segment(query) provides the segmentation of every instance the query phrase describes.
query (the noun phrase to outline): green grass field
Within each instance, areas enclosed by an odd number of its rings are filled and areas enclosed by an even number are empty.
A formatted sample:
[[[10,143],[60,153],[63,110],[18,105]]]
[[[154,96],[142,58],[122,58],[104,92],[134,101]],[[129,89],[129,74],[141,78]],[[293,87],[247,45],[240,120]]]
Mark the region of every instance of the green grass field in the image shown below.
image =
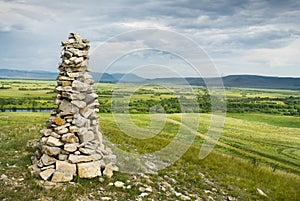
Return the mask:
[[[198,156],[201,145],[210,118],[208,114],[201,114],[203,119],[200,123],[199,132],[193,144],[181,158],[169,167],[158,172],[158,175],[149,175],[150,179],[154,183],[167,176],[176,180],[176,186],[190,193],[195,193],[205,200],[209,199],[204,190],[218,189],[214,197],[218,200],[224,200],[222,192],[229,196],[235,197],[239,200],[297,200],[300,195],[299,189],[300,183],[299,147],[300,139],[300,129],[280,126],[268,123],[255,122],[251,117],[244,114],[243,118],[230,117],[226,119],[225,127],[218,145],[210,155],[203,160],[199,160]],[[65,185],[62,196],[61,188],[48,190],[38,184],[38,179],[31,176],[27,168],[30,164],[30,157],[33,153],[35,148],[26,147],[27,140],[39,138],[39,130],[43,128],[49,115],[45,113],[0,113],[0,147],[0,175],[5,174],[9,178],[13,178],[11,182],[0,181],[1,188],[0,195],[1,200],[25,200],[42,199],[75,200],[79,197],[87,198],[92,194],[96,199],[105,196],[118,198],[122,195],[125,200],[136,198],[139,193],[136,187],[129,190],[117,189],[107,185],[117,180],[126,181],[132,177],[129,173],[118,173],[111,179],[107,179],[101,184],[97,179],[89,180],[77,180],[75,185]],[[179,126],[171,122],[167,122],[162,131],[155,137],[145,140],[141,140],[129,137],[118,128],[111,114],[100,114],[101,118],[100,128],[105,136],[122,149],[128,151],[136,151],[140,153],[150,153],[167,145],[177,131]],[[146,127],[150,117],[145,114],[134,114],[131,118],[137,126]],[[155,193],[150,196],[155,200],[164,199],[175,200],[176,196],[168,196],[159,190],[159,187],[152,184]],[[169,114],[168,119],[180,120],[180,114]],[[203,181],[202,174],[214,183],[212,187]],[[269,197],[264,197],[258,194],[256,188],[262,189]],[[281,118],[268,115],[269,119]],[[293,121],[299,121],[298,117],[294,117]],[[103,187],[106,191],[100,191]]]

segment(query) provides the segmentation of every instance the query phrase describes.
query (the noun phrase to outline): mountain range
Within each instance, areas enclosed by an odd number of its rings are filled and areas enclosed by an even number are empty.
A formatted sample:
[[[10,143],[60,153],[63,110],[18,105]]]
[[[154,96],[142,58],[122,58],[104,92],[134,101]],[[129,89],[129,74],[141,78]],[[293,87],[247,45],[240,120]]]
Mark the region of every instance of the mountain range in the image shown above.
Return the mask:
[[[253,88],[278,89],[285,89],[300,90],[300,78],[284,77],[276,77],[253,75],[230,75],[222,77],[222,80],[225,87]],[[197,86],[205,86],[205,83],[209,82],[212,87],[217,82],[217,78],[202,78],[188,77],[184,79],[182,78],[162,78],[146,79],[138,76],[134,74],[130,74],[114,73],[113,74],[105,73],[91,72],[92,75],[95,81],[101,82],[112,83],[122,82],[131,83],[167,84],[189,84]],[[59,72],[38,71],[14,70],[4,69],[0,69],[0,79],[34,79],[55,80]]]

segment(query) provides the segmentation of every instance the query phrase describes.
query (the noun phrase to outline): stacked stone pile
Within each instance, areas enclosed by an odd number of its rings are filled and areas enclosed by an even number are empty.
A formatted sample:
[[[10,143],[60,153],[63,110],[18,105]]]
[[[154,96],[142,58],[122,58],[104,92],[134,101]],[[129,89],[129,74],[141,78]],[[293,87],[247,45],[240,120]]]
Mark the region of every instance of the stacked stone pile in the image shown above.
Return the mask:
[[[61,52],[62,63],[58,66],[60,73],[57,79],[57,83],[56,90],[57,94],[55,102],[59,107],[52,111],[49,119],[46,124],[48,126],[40,132],[41,136],[39,148],[33,160],[34,171],[39,173],[42,179],[57,182],[67,182],[72,180],[74,175],[82,178],[91,178],[106,175],[111,178],[113,171],[117,170],[114,165],[115,157],[109,148],[105,148],[102,142],[102,136],[98,128],[99,118],[97,114],[99,105],[96,94],[93,89],[94,82],[91,75],[89,74],[90,70],[88,66],[88,51],[90,47],[88,40],[82,39],[80,35],[75,33],[71,33],[67,41],[62,42],[63,48]]]

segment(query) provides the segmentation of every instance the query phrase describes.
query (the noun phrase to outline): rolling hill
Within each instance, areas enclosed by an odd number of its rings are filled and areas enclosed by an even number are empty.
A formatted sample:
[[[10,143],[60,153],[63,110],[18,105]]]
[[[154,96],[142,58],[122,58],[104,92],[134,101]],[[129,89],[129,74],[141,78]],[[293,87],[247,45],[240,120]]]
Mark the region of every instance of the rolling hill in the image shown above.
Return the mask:
[[[300,78],[284,77],[273,77],[254,75],[231,75],[222,77],[222,80],[225,87],[250,88],[282,89],[300,90]],[[118,82],[133,83],[164,84],[162,83],[171,84],[189,84],[195,86],[205,86],[208,81],[212,87],[217,82],[217,78],[200,78],[188,77],[184,79],[182,78],[165,78],[145,79],[134,74],[129,74],[115,73],[111,74],[107,73],[91,72],[92,75],[95,81],[99,82],[114,83]],[[13,79],[38,79],[55,80],[58,74],[57,72],[39,71],[13,70],[5,69],[0,69],[0,78]]]

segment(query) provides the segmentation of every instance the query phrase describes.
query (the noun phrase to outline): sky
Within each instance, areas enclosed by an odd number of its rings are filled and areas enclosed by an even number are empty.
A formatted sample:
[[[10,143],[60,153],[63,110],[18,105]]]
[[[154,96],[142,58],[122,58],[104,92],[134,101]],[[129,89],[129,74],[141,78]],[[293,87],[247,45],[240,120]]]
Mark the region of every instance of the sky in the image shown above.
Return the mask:
[[[4,69],[56,71],[60,61],[61,41],[66,40],[70,32],[80,33],[83,38],[87,38],[91,42],[90,57],[90,63],[95,71],[116,72],[130,72],[147,77],[194,76],[198,73],[204,76],[243,74],[250,74],[285,77],[300,77],[300,1],[280,0],[232,0],[228,1],[220,0],[162,0],[158,1],[118,0],[105,1],[101,0],[68,0],[64,1],[42,0],[0,0],[0,40],[1,44],[0,57],[0,68]]]

